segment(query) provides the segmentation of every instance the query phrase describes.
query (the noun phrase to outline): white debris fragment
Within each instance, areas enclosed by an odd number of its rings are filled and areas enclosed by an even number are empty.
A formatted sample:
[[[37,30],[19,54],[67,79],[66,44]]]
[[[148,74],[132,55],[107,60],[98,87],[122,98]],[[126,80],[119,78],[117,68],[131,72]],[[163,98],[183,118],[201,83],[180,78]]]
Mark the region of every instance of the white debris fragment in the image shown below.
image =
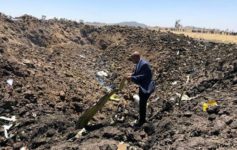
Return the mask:
[[[133,94],[133,98],[136,104],[139,105],[140,98],[139,95],[135,94],[134,96]]]
[[[134,102],[134,106],[137,110],[138,112],[139,110],[139,106],[140,98],[138,94],[134,94],[133,96]]]
[[[8,125],[3,125],[4,130],[4,134],[7,139],[9,138],[7,130],[9,130],[12,126],[12,124]]]
[[[27,150],[29,149],[25,146],[24,146],[19,149],[21,150]]]
[[[160,98],[158,95],[154,100],[154,102],[157,102]]]
[[[32,113],[33,118],[34,117],[37,117],[37,114],[36,113]]]
[[[14,116],[13,116],[10,118],[4,116],[0,116],[0,120],[1,119],[14,122],[16,121],[16,117]]]
[[[107,77],[108,75],[109,74],[104,71],[100,71],[96,73],[97,76],[102,77]]]
[[[28,64],[33,63],[31,61],[27,59],[23,59],[22,61],[24,64]]]
[[[106,92],[111,92],[112,90],[113,89],[109,86],[105,86],[104,89],[105,87]]]
[[[185,94],[184,94],[181,99],[182,100],[191,100],[191,98]]]
[[[82,58],[87,58],[83,55],[78,55]]]
[[[179,82],[175,81],[170,84],[175,85]]]
[[[173,101],[175,101],[175,99],[176,98],[172,97],[168,100]]]
[[[189,82],[190,78],[190,76],[188,74],[187,77],[186,84]]]
[[[131,122],[130,125],[133,126],[139,122],[138,120],[135,120]]]
[[[177,55],[179,55],[180,51],[177,51]]]
[[[76,135],[75,138],[77,138],[77,139],[81,137],[81,136],[87,132],[85,128],[81,129]]]
[[[124,122],[125,118],[126,117],[122,116],[115,115],[116,120],[119,122]]]
[[[186,101],[193,99],[191,98],[185,94],[183,94],[181,100]],[[176,93],[176,94],[179,98],[181,95],[180,93]]]
[[[11,87],[13,84],[13,79],[8,79],[7,82]]]

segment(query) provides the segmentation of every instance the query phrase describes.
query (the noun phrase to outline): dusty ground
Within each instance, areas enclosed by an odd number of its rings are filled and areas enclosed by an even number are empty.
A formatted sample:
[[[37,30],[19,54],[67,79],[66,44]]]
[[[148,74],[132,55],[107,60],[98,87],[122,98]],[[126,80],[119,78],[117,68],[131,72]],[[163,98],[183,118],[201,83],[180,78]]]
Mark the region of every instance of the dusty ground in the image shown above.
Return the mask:
[[[33,17],[25,16],[13,20],[1,13],[0,18],[0,91],[0,116],[10,117],[16,116],[16,122],[0,120],[0,149],[19,149],[24,146],[30,149],[74,149],[113,150],[118,148],[120,142],[124,142],[128,149],[176,149],[180,150],[197,149],[237,149],[237,123],[236,119],[237,107],[237,45],[231,44],[223,44],[198,40],[170,33],[164,33],[138,28],[132,28],[115,26],[95,27],[64,20],[39,20]],[[81,129],[75,129],[76,123],[82,113],[106,93],[106,87],[113,87],[118,85],[124,74],[132,71],[133,64],[127,60],[128,55],[135,50],[140,51],[145,59],[151,63],[157,85],[156,90],[149,100],[148,115],[149,122],[140,128],[133,127],[132,122],[137,118],[137,110],[131,97],[137,90],[136,86],[129,84],[120,94],[120,101],[109,101],[106,105],[92,120],[84,133],[80,136]],[[206,112],[202,112],[202,103],[210,99],[217,100],[218,106],[212,107]],[[180,106],[176,105],[179,99],[176,93],[182,94],[183,88],[190,100],[182,101]],[[102,81],[95,75],[99,71],[107,71],[109,76]],[[13,125],[8,131],[10,138],[5,138],[2,125],[7,125],[12,123]],[[9,78],[14,80],[12,90],[8,87],[6,82]],[[185,85],[188,75],[191,80]]]
[[[213,41],[225,43],[233,43],[237,44],[237,36],[235,35],[229,35],[219,34],[203,33],[195,33],[187,31],[186,32],[178,31],[172,31],[173,33],[178,34],[183,34],[187,36],[189,36],[196,39],[203,39]]]

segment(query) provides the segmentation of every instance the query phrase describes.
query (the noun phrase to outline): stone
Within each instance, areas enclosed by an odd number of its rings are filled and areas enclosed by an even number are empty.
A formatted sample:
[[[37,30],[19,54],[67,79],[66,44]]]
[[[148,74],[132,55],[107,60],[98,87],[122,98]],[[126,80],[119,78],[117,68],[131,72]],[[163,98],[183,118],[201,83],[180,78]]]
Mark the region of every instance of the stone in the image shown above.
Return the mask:
[[[110,43],[104,40],[100,40],[99,43],[98,43],[101,49],[104,50],[110,45]]]
[[[102,146],[99,146],[99,149],[102,150],[117,150],[118,149],[117,145],[113,144],[109,145],[110,144],[106,144]]]
[[[212,114],[208,116],[208,120],[212,121],[216,119],[217,115],[216,117],[216,114]]]
[[[76,102],[72,102],[73,108],[76,112],[82,112],[83,110],[83,105],[80,103]]]
[[[218,113],[220,110],[220,106],[211,106],[213,107],[209,107],[207,110],[208,114],[218,114]]]
[[[225,123],[228,125],[230,125],[233,121],[233,119],[231,118],[227,119],[226,119]]]
[[[71,98],[72,102],[80,102],[84,100],[80,97],[78,96],[74,96]]]
[[[233,102],[234,105],[237,105],[237,99],[234,99]]]
[[[24,92],[24,98],[29,100],[33,103],[36,103],[37,102],[37,98],[32,91],[28,90],[29,91]]]
[[[60,91],[59,94],[59,96],[61,100],[65,100],[65,95],[66,95],[64,91]]]
[[[63,111],[67,108],[66,107],[64,102],[60,102],[56,104],[55,107],[59,110]]]
[[[215,129],[211,131],[210,130],[210,135],[214,136],[212,135],[217,136],[220,134],[220,129]]]
[[[230,125],[233,121],[233,117],[227,115],[223,115],[219,118],[224,122],[225,122],[226,125]]]
[[[226,109],[219,109],[221,110],[217,113],[220,115],[230,115],[230,112]]]
[[[13,149],[15,150],[19,150],[23,145],[23,143],[22,142],[18,142],[13,144]]]
[[[105,134],[104,132],[103,137],[107,138],[110,139],[108,138],[113,138],[117,140],[122,140],[123,138],[123,134],[124,136],[123,132],[122,132],[119,130],[115,128],[109,127],[108,127],[103,130],[105,130]]]
[[[191,117],[192,116],[192,112],[188,111],[186,111],[183,115],[186,117]]]
[[[166,111],[170,111],[173,110],[173,103],[169,101],[164,101],[163,105],[162,106],[162,111],[161,109],[162,112]]]
[[[4,53],[4,49],[2,48],[0,48],[0,53]]]
[[[151,123],[145,123],[143,127],[145,132],[150,136],[151,135],[155,133],[155,128],[153,124]]]
[[[6,110],[8,109],[11,110],[13,109],[12,106],[16,106],[15,105],[13,101],[1,101],[0,106],[0,108],[2,108]]]
[[[46,135],[47,137],[51,137],[57,132],[53,129],[49,129]]]
[[[38,148],[38,147],[47,143],[46,139],[44,138],[39,138],[41,137],[34,139],[32,142],[32,147],[30,148],[34,149]]]
[[[201,136],[202,132],[202,131],[198,129],[193,129],[195,130],[191,131],[190,136],[193,137],[197,137]]]
[[[233,129],[237,129],[237,121],[233,121],[230,125],[231,128]]]

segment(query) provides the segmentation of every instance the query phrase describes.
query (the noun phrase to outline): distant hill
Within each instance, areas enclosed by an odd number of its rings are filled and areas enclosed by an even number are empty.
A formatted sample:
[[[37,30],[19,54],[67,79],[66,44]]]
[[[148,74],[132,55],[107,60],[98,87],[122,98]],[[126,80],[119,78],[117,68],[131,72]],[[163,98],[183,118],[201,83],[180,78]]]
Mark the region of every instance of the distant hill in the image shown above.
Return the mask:
[[[125,22],[117,23],[117,25],[125,26],[134,27],[138,27],[147,28],[148,26],[142,23],[134,22],[136,21],[133,21],[129,22]]]
[[[140,23],[133,21],[129,21],[127,22],[113,23],[108,23],[94,22],[85,22],[85,24],[96,26],[100,26],[111,25],[118,25],[122,26],[135,27],[147,28],[148,26],[142,23]]]
[[[95,26],[103,26],[108,25],[110,24],[98,22],[85,22],[85,24]]]

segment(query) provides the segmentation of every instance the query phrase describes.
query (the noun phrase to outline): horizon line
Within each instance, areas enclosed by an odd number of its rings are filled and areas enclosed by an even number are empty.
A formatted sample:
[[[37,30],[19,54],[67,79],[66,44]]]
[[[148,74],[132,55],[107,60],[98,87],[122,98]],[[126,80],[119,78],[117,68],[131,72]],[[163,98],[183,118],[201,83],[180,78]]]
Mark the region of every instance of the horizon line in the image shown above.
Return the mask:
[[[41,20],[43,17],[44,16],[46,17],[45,20],[56,19],[66,19],[70,21],[75,21],[79,23],[82,22],[86,24],[92,23],[91,24],[95,23],[109,25],[117,25],[121,23],[135,23],[145,25],[147,27],[151,27],[156,28],[154,27],[163,28],[176,28],[173,26],[166,26],[154,25],[150,25],[142,22],[136,21],[126,21],[114,22],[110,22],[94,21],[89,21],[82,19],[76,19],[63,17],[59,17],[53,16],[55,17],[50,16],[50,17],[46,15],[36,16],[29,14],[26,13],[21,15],[16,16],[8,15],[2,12],[0,12],[0,14],[2,14],[8,17],[13,17],[14,19],[20,17],[27,15],[38,19]],[[227,29],[214,28],[202,27],[191,25],[182,25],[183,28],[180,29],[183,29],[189,27],[204,29],[209,30],[217,30],[227,32],[237,33],[237,30],[227,28]]]

